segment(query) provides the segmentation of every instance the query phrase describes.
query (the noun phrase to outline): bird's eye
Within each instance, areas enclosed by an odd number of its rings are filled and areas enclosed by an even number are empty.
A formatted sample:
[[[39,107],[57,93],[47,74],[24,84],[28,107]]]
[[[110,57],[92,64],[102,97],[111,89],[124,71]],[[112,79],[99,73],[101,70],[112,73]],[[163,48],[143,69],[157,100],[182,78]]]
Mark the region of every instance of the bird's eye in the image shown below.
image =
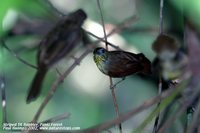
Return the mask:
[[[101,55],[105,53],[105,49],[101,48],[97,50],[97,54]]]
[[[104,49],[100,49],[100,53],[102,54],[106,52],[105,51]]]
[[[94,54],[101,55],[106,53],[106,50],[103,48],[96,48],[93,53]]]

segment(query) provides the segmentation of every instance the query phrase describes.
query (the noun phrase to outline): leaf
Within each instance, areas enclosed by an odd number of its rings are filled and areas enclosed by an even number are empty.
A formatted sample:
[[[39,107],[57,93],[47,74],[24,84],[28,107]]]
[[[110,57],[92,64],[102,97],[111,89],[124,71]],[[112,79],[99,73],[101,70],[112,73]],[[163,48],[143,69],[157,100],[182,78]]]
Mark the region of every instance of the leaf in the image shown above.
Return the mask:
[[[185,88],[188,83],[188,81],[186,81],[176,87],[174,90],[174,92],[168,97],[164,99],[158,107],[153,110],[150,114],[134,132],[135,133],[141,133],[144,128],[151,122],[153,118],[157,116],[159,112],[166,108],[176,97],[179,93],[180,94],[181,91]]]

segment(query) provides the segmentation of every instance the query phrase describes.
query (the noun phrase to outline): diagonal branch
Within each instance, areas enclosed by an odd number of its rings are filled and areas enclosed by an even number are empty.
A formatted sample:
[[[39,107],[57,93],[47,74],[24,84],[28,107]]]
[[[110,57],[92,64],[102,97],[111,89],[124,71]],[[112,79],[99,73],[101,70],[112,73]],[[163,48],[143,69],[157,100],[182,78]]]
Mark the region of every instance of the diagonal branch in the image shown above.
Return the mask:
[[[68,113],[63,113],[63,114],[56,116],[47,120],[40,122],[43,123],[51,123],[59,121],[65,119],[69,118],[70,114]]]
[[[120,116],[114,119],[103,123],[92,127],[84,130],[78,131],[78,133],[91,133],[100,132],[104,130],[108,129],[125,121],[136,115],[146,109],[157,103],[161,100],[171,95],[172,93],[173,95],[174,88],[170,89],[165,91],[160,95],[154,97],[143,102],[143,104],[142,104],[136,108],[132,109],[132,110],[125,113],[118,115]]]
[[[200,120],[200,98],[197,103],[197,107],[196,107],[192,122],[188,128],[187,131],[187,133],[192,133],[196,131],[194,130],[198,127]]]
[[[42,103],[32,121],[33,122],[37,122],[37,121],[39,117],[42,112],[42,111],[47,104],[54,94],[58,86],[64,79],[68,74],[69,76],[69,72],[70,74],[72,70],[77,66],[77,62],[79,62],[80,63],[82,59],[86,57],[91,51],[91,49],[87,48],[89,49],[85,49],[87,50],[76,60],[74,62],[59,78],[54,82],[50,90]]]
[[[86,31],[86,33],[96,38],[101,41],[114,48],[118,50],[123,50],[121,49],[120,48],[120,47],[113,44],[107,41],[107,42],[102,38],[101,38],[94,34],[88,31]]]
[[[185,112],[187,108],[191,105],[198,96],[199,94],[199,89],[200,85],[196,86],[195,88],[193,88],[194,90],[188,99],[187,103],[185,103],[181,106],[180,107],[176,112],[175,114],[170,116],[166,121],[163,126],[159,129],[158,133],[162,133],[166,131],[166,129],[170,127],[176,119],[178,117],[183,113]],[[191,86],[188,88],[185,89],[191,89]]]
[[[23,59],[17,54],[14,52],[12,51],[14,50],[12,50],[7,46],[3,40],[1,40],[1,42],[4,48],[5,48],[15,57],[21,62],[26,65],[32,68],[37,69],[39,69],[37,67],[29,63]]]

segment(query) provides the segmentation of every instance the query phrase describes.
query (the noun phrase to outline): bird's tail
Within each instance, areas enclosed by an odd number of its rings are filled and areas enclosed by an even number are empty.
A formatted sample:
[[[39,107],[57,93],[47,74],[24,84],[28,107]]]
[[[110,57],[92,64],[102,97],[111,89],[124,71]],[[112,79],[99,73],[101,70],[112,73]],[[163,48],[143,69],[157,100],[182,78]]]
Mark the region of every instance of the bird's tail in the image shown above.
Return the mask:
[[[140,63],[141,62],[143,67],[142,72],[142,73],[147,74],[151,74],[152,73],[151,68],[151,63],[149,59],[144,56],[145,55],[141,53],[139,54],[138,54],[140,59]]]
[[[28,94],[26,101],[26,103],[29,103],[34,100],[39,96],[41,89],[44,78],[47,72],[47,71],[46,67],[45,69],[39,69],[36,74],[33,80],[30,88]]]
[[[142,65],[144,66],[143,73],[146,74],[152,74],[151,67],[151,63],[147,62],[146,62]]]

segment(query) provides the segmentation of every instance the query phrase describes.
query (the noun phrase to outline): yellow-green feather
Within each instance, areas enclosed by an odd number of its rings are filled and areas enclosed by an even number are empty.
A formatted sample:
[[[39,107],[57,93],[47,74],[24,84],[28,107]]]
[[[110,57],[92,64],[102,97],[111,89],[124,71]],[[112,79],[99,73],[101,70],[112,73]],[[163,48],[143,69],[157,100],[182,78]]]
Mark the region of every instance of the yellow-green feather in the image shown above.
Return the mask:
[[[107,56],[105,55],[94,55],[94,60],[96,64],[100,71],[106,74],[107,74],[107,70],[104,68],[106,64],[105,63],[105,62],[107,58]]]

